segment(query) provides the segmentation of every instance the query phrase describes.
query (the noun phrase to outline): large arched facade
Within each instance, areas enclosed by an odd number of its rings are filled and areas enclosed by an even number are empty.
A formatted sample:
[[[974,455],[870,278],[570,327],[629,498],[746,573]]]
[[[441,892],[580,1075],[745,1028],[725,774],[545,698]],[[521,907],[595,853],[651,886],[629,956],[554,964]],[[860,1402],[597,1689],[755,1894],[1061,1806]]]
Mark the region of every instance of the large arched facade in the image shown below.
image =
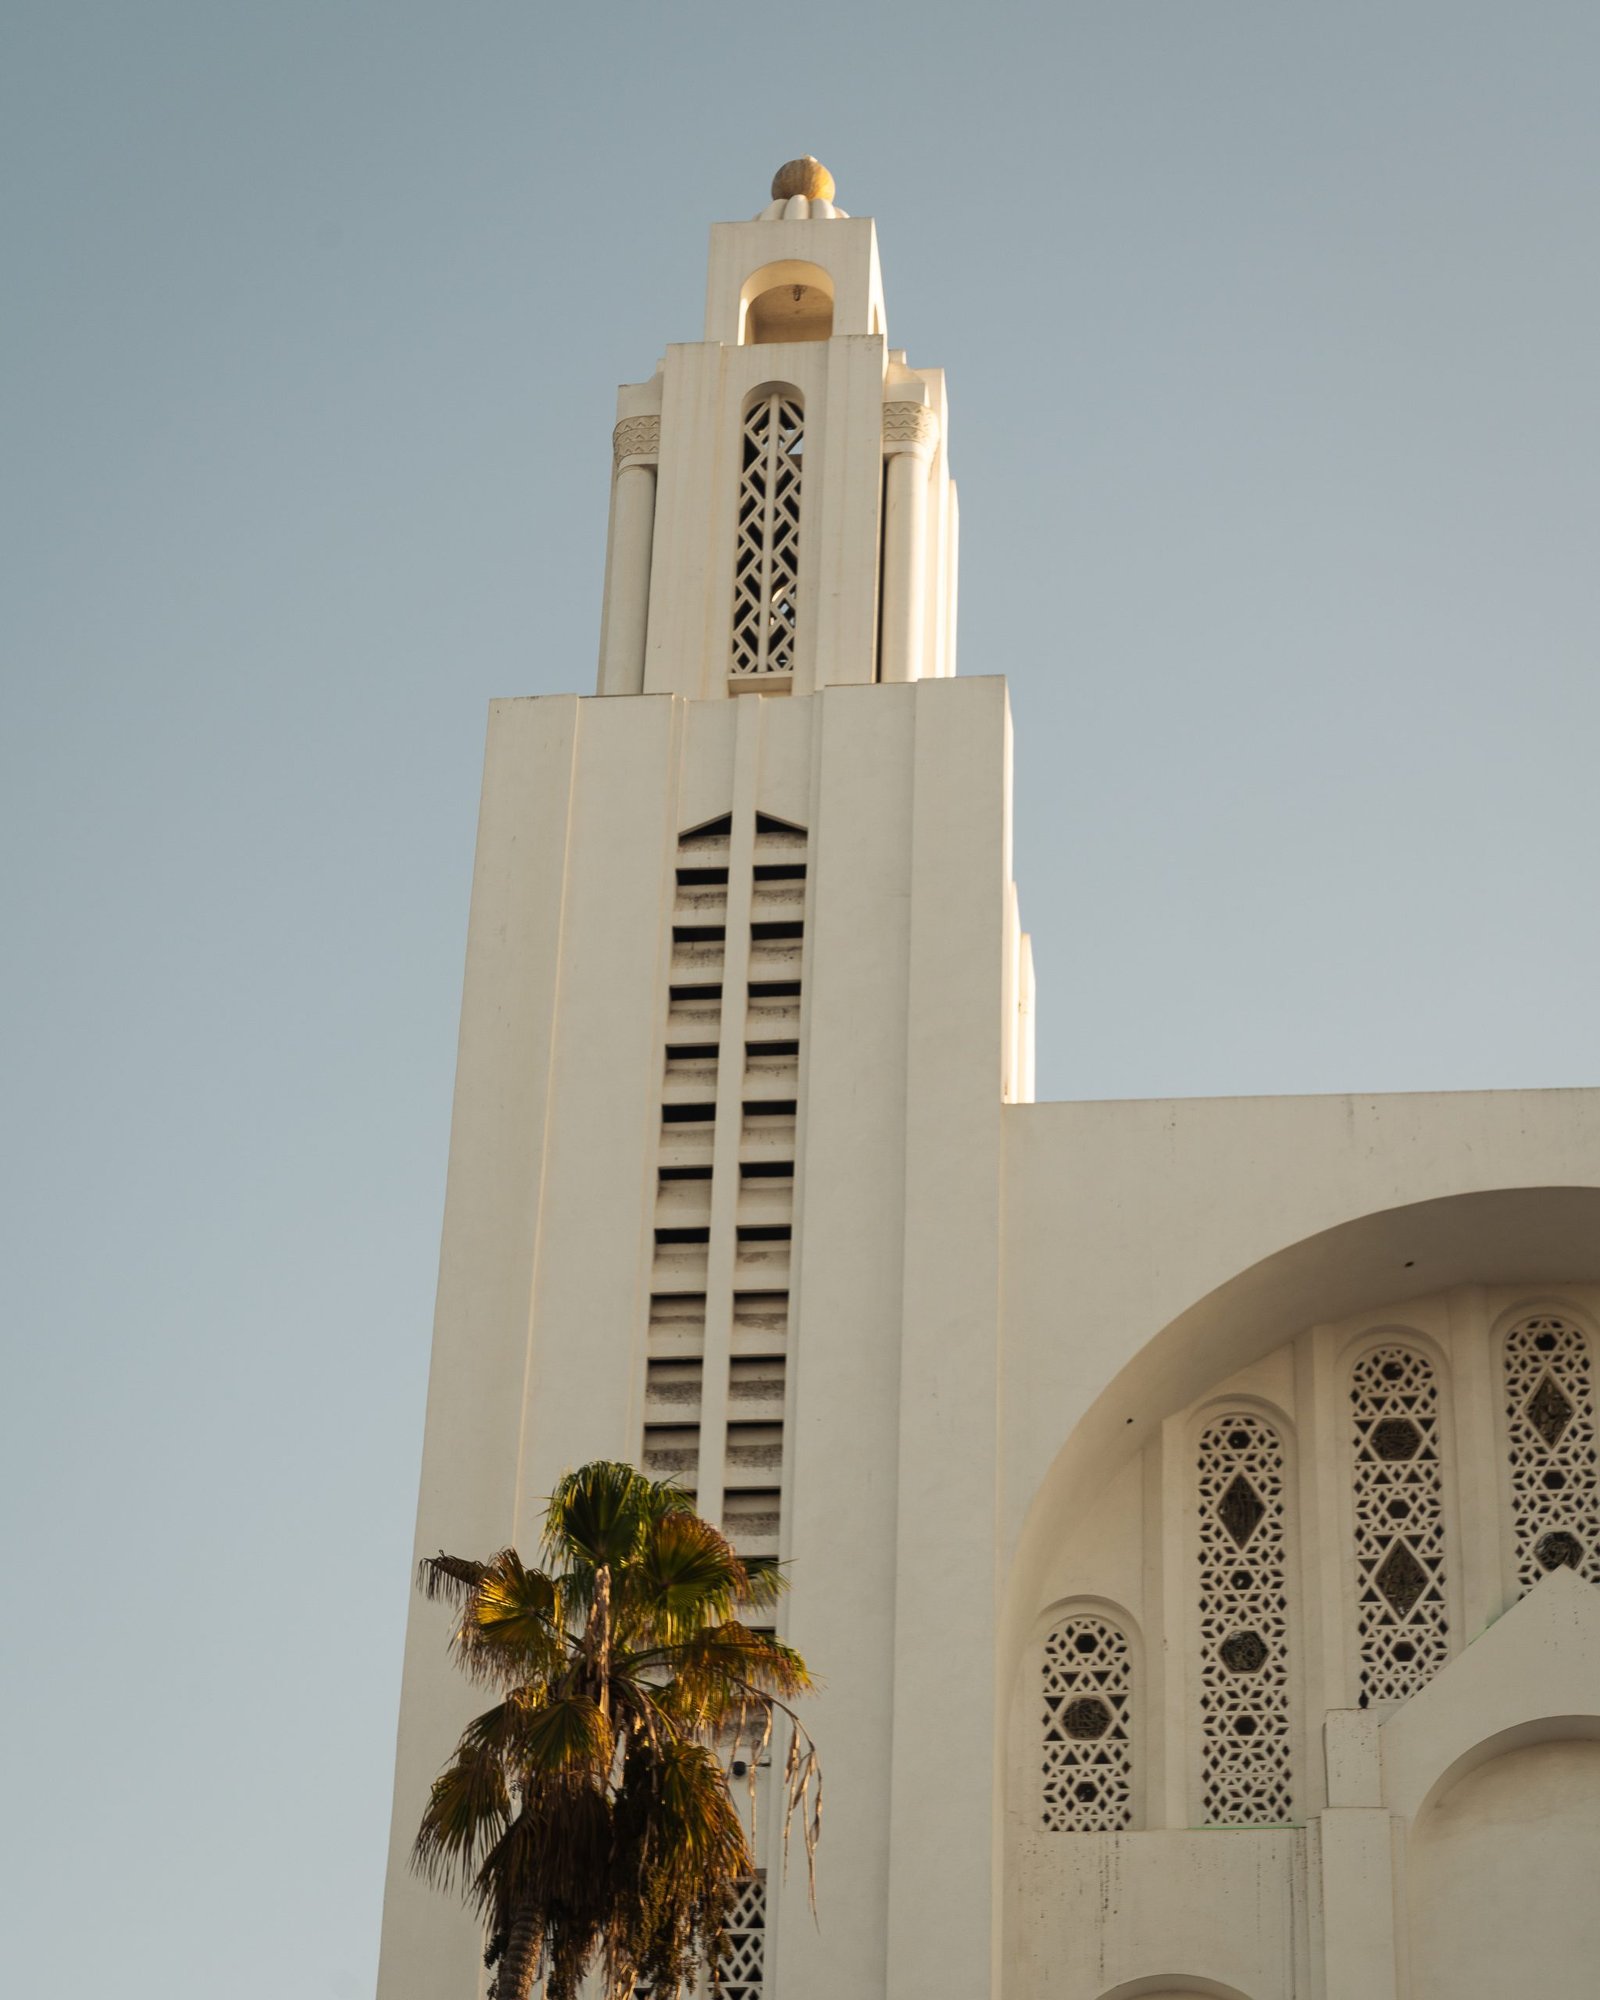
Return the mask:
[[[1021,1438],[1043,1429],[1039,1390],[1050,1383],[1066,1425],[1019,1517],[997,1657],[1006,1995],[1097,2000],[1109,1990],[1399,1995],[1415,1960],[1470,1997],[1447,1933],[1415,1916],[1414,1889],[1530,1787],[1581,1828],[1600,1812],[1579,1776],[1557,1781],[1537,1758],[1443,1807],[1385,1795],[1379,1770],[1460,1761],[1462,1745],[1400,1753],[1408,1730],[1451,1710],[1488,1655],[1472,1641],[1501,1620],[1500,1646],[1525,1645],[1576,1595],[1600,1638],[1600,1597],[1581,1580],[1600,1557],[1591,1383],[1600,1360],[1600,1174],[1550,1146],[1522,1185],[1435,1188],[1461,1169],[1444,1132],[1436,1171],[1417,1161],[1416,1198],[1351,1215],[1314,1183],[1341,1178],[1325,1146],[1295,1186],[1262,1157],[1254,1218],[1243,1186],[1202,1231],[1184,1206],[1217,1209],[1216,1177],[1174,1183],[1170,1145],[1159,1199],[1189,1255],[1152,1240],[1145,1270],[1123,1263],[1124,1307],[1105,1312],[1117,1273],[1094,1269],[1109,1230],[1087,1214],[1041,1270],[1042,1189],[1017,1189],[1007,1286],[1007,1381],[1033,1385],[1005,1470],[1020,1470]],[[1322,1195],[1328,1225],[1271,1245],[1152,1326],[1137,1323],[1184,1260],[1195,1270]],[[1531,1695],[1557,1739],[1589,1735],[1571,1716],[1600,1708],[1600,1644],[1567,1648],[1573,1684]],[[1074,1673],[1080,1632],[1117,1635]],[[1126,1179],[1091,1201],[1147,1198]],[[1224,1122],[1264,1107],[1214,1107]],[[1494,1734],[1485,1716],[1456,1733]],[[1035,1304],[1054,1294],[1054,1326]]]

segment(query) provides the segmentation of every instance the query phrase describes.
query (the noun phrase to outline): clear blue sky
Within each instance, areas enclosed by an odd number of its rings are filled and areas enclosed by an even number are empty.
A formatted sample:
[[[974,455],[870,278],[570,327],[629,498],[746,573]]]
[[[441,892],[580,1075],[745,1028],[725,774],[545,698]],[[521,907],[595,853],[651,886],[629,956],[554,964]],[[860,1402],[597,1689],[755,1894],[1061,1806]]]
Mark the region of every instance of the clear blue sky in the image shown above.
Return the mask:
[[[962,665],[1010,675],[1018,732],[1018,872],[1040,971],[1042,1096],[1596,1084],[1600,374],[1598,8],[1555,4],[1156,4],[549,7],[531,0],[10,0],[3,38],[5,718],[7,1037],[6,1596],[0,1989],[158,2000],[359,2000],[371,1990],[479,760],[488,698],[592,685],[614,387],[699,330],[707,223],[756,211],[778,161],[814,150],[881,233],[893,339],[950,372],[963,507]]]

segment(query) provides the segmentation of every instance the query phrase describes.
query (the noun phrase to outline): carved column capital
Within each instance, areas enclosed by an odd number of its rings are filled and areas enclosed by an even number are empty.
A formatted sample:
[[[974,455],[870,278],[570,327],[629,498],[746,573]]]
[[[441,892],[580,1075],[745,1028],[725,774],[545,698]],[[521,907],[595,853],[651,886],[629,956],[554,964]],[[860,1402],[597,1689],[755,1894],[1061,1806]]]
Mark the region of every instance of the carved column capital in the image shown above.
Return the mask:
[[[908,402],[890,401],[883,405],[883,450],[886,456],[909,452],[925,459],[931,456],[938,442],[940,431],[939,419],[932,410],[922,405]]]
[[[659,458],[660,418],[655,415],[643,415],[625,419],[617,423],[612,434],[614,472],[630,461],[655,461]]]

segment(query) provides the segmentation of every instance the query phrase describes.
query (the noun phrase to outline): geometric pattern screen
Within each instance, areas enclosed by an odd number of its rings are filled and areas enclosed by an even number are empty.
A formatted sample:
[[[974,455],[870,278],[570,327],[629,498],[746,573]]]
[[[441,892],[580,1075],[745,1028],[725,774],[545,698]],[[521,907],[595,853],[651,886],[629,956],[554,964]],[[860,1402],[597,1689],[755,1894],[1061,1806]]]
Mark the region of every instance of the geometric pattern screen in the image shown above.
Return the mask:
[[[795,661],[803,435],[803,413],[798,397],[775,392],[757,400],[746,416],[743,428],[735,555],[731,669],[735,674],[792,675]]]
[[[721,1962],[717,1990],[722,2000],[761,2000],[764,1978],[764,1950],[766,1926],[766,1876],[759,1874],[746,1879],[741,1887],[728,1923],[726,1953]]]
[[[1253,1409],[1237,1408],[1211,1420],[1200,1437],[1195,1465],[1198,1649],[1190,1664],[1198,1791],[1193,1807],[1200,1825],[1264,1827],[1291,1824],[1294,1811],[1288,1469],[1283,1439],[1271,1421]],[[1402,1340],[1392,1339],[1359,1355],[1349,1379],[1350,1524],[1359,1707],[1403,1702],[1426,1685],[1450,1659],[1444,1455],[1445,1402],[1434,1361]],[[1504,1336],[1500,1351],[1509,1535],[1519,1596],[1560,1567],[1600,1585],[1600,1435],[1590,1339],[1582,1326],[1561,1313],[1524,1316]],[[1081,1610],[1061,1620],[1045,1639],[1041,1669],[1042,1826],[1056,1832],[1116,1832],[1133,1826],[1134,1689],[1128,1632],[1108,1618]]]
[[[1444,1522],[1437,1383],[1432,1363],[1409,1347],[1388,1345],[1360,1359],[1352,1375],[1353,1485],[1358,1633],[1361,1668],[1359,1704],[1404,1700],[1427,1682],[1448,1660]]]
[[[1079,1614],[1060,1623],[1046,1639],[1042,1675],[1043,1721],[1043,1826],[1051,1832],[1117,1832],[1132,1825],[1131,1717],[1131,1668],[1129,1643],[1123,1631],[1100,1617]]]
[[[1278,1434],[1262,1417],[1249,1411],[1223,1415],[1203,1432],[1198,1453],[1200,1647],[1199,1700],[1202,1823],[1221,1826],[1282,1825],[1292,1818],[1285,1456]]]
[[[1513,1535],[1520,1592],[1524,1594],[1548,1572],[1570,1566],[1588,1581],[1600,1583],[1600,1489],[1597,1485],[1595,1418],[1588,1342],[1580,1328],[1559,1316],[1546,1314],[1527,1318],[1509,1331],[1504,1344],[1506,1415],[1512,1490]]]

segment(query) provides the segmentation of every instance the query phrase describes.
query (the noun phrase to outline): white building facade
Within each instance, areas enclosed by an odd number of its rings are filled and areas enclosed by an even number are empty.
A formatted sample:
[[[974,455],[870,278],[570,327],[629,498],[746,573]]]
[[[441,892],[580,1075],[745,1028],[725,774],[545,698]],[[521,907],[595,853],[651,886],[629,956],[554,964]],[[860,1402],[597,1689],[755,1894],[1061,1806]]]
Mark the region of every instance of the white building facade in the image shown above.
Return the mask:
[[[817,1923],[774,1853],[744,1896],[731,2000],[1496,2000],[1519,1988],[1560,2000],[1600,1993],[1600,1377],[1600,1091],[1034,1104],[1031,968],[1010,869],[1010,718],[1003,680],[955,676],[956,522],[943,377],[890,348],[873,224],[837,210],[823,171],[795,162],[759,219],[713,228],[705,332],[619,396],[598,695],[500,701],[490,714],[416,1547],[474,1553],[537,1543],[542,1499],[564,1468],[603,1455],[678,1477],[740,1546],[790,1564],[781,1628],[826,1683],[808,1715],[828,1773]],[[447,1664],[444,1614],[418,1600],[408,1636],[379,2000],[474,2000],[484,1981],[477,1924],[405,1867],[429,1784],[475,1701]]]

